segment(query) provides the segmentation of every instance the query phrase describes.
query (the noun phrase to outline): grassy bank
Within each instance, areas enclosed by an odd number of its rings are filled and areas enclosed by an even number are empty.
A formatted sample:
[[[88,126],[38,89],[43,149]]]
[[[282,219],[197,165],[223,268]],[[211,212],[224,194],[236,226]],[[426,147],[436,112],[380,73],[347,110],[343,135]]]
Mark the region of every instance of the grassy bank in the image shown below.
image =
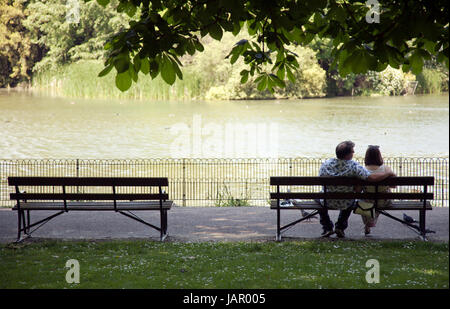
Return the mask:
[[[52,96],[59,96],[77,98],[105,98],[128,99],[172,100],[187,100],[194,99],[200,96],[201,92],[199,78],[195,73],[191,73],[187,70],[184,71],[184,79],[176,82],[173,86],[166,84],[159,76],[153,80],[147,75],[139,74],[138,83],[133,85],[128,91],[122,92],[115,86],[115,76],[114,72],[100,78],[96,75],[104,68],[102,61],[86,60],[62,66],[57,69],[36,74],[33,78],[32,86],[34,90]]]
[[[321,241],[249,243],[162,243],[144,241],[78,242],[47,241],[12,245],[0,245],[0,272],[2,276],[0,288],[189,288],[381,288],[449,288],[449,243],[353,241]],[[66,284],[66,262],[69,258],[78,260],[80,267],[80,284]],[[370,268],[365,265],[369,259],[378,259],[380,266],[380,283],[370,284],[366,282],[366,273]]]

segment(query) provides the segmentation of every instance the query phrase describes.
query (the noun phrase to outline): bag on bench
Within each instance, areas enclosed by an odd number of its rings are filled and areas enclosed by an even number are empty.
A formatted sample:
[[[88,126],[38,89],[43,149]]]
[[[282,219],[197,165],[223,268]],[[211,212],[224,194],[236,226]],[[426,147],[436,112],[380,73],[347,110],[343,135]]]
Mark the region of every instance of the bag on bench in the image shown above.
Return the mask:
[[[365,204],[361,205],[357,201],[356,204],[355,208],[353,212],[356,214],[358,214],[364,216],[368,218],[373,219],[375,218],[375,205],[369,206],[369,204]]]
[[[365,203],[363,202],[362,204],[358,201],[357,200],[355,208],[353,212],[356,214],[358,214],[366,217],[370,219],[374,219],[376,217],[375,204],[369,203]],[[391,201],[386,201],[384,205],[385,206],[391,205],[392,204]]]

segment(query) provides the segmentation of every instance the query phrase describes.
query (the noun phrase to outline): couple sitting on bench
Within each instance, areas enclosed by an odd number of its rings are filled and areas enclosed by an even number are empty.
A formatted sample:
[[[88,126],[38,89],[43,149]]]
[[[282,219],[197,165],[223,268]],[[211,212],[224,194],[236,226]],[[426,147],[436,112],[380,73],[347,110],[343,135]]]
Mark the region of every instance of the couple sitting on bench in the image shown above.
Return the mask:
[[[345,141],[338,144],[336,148],[336,154],[337,158],[330,159],[324,162],[320,168],[319,172],[319,176],[335,176],[354,177],[371,182],[377,182],[392,176],[396,176],[389,167],[383,165],[383,160],[378,146],[369,146],[366,152],[365,159],[365,167],[352,160],[354,152],[354,143],[350,141]],[[361,214],[365,226],[364,231],[366,235],[370,233],[370,228],[375,226],[378,215],[378,213],[364,210],[373,207],[374,201],[370,201],[364,200],[360,201],[350,200],[331,200],[327,202],[327,207],[319,210],[320,220],[323,230],[322,236],[327,237],[335,233],[340,238],[346,237],[344,231],[348,225],[348,219],[354,209],[356,213]],[[329,191],[338,192],[347,192],[360,191],[364,188],[345,186],[335,186]],[[334,227],[328,214],[328,208],[340,210],[338,219]],[[388,192],[389,186],[378,187],[380,192]],[[378,206],[382,206],[390,201],[378,201]],[[364,191],[370,191],[371,187],[366,187]],[[324,201],[319,201],[322,205]]]

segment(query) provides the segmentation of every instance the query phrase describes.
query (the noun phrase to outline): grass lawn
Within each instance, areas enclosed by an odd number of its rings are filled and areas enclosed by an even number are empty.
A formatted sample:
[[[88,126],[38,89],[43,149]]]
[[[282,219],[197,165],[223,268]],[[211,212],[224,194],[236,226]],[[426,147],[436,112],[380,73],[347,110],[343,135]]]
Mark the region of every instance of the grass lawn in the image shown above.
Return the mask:
[[[168,242],[164,243],[140,240],[127,241],[36,241],[20,244],[0,245],[0,289],[11,288],[185,288],[193,289],[200,288],[236,289],[285,288],[449,288],[449,243],[437,243],[413,241],[345,241],[325,240],[272,242],[184,243]],[[78,260],[80,267],[80,284],[66,283],[66,262],[69,258]],[[368,259],[377,259],[380,266],[380,283],[366,283],[366,273],[373,267],[365,267]]]

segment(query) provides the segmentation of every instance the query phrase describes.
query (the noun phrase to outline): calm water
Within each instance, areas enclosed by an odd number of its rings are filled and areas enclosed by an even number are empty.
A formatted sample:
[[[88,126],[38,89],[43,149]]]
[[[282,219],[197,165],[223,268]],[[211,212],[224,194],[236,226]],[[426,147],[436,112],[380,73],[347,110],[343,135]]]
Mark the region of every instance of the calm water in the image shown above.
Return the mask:
[[[77,158],[86,159],[181,157],[323,157],[333,156],[335,147],[338,142],[349,139],[356,143],[355,154],[362,157],[368,144],[379,144],[385,156],[449,156],[449,95],[363,98],[342,98],[287,101],[178,102],[156,102],[113,100],[95,100],[56,98],[29,95],[29,94],[0,91],[0,159],[37,158]]]

